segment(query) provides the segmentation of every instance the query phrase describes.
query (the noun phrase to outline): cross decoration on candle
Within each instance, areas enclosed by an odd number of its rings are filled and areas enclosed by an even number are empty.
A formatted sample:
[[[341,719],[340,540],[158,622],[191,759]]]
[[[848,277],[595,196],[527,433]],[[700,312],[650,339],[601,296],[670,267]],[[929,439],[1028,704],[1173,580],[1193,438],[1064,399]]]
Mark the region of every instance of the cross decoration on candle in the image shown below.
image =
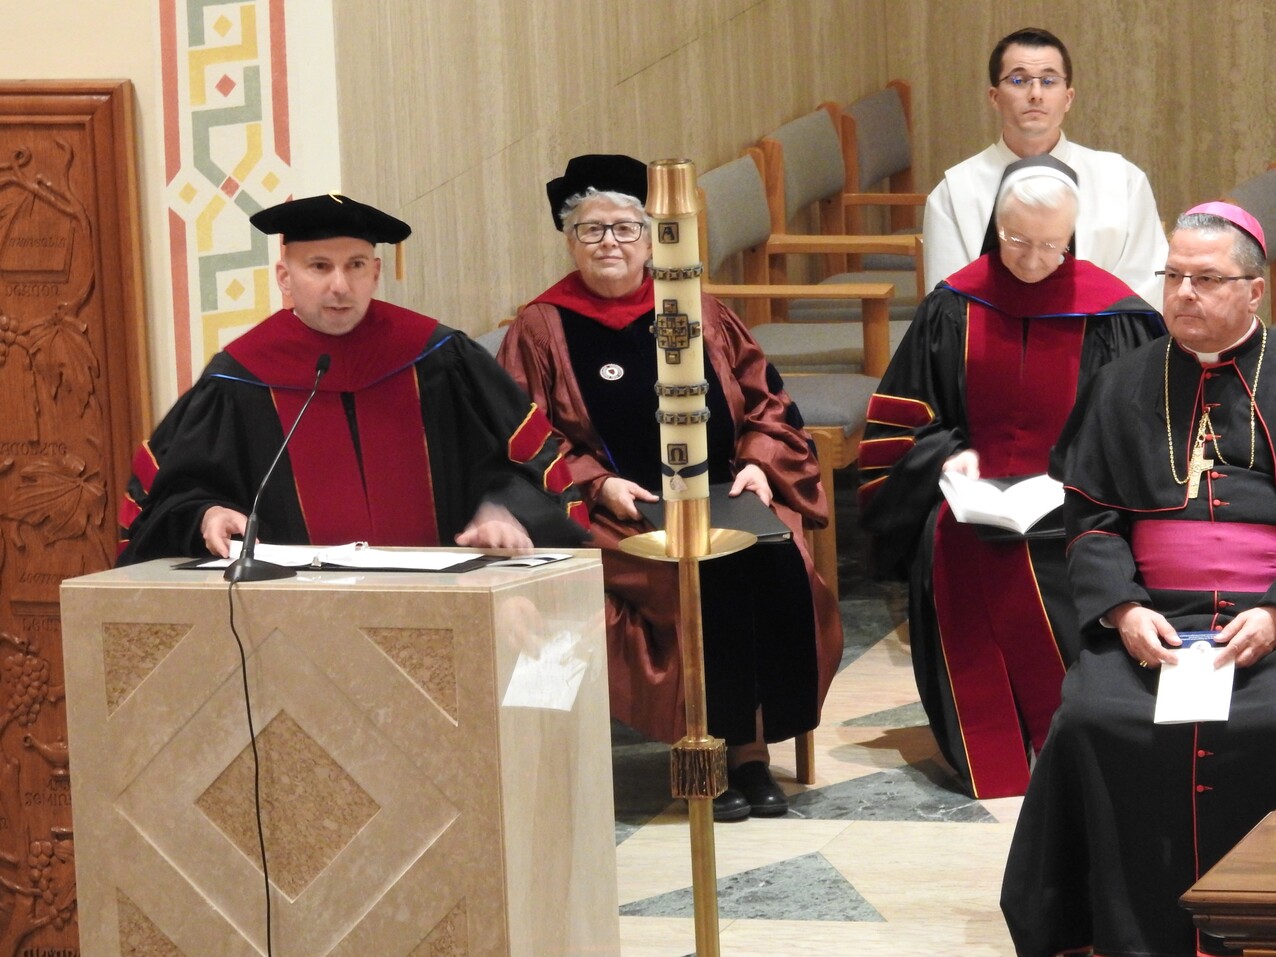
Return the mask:
[[[665,500],[708,498],[708,452],[706,427],[709,413],[705,403],[708,389],[705,377],[699,282],[702,272],[694,227],[694,193],[675,180],[673,191],[657,190],[658,194],[671,200],[668,204],[652,204],[651,214],[655,217],[653,256],[656,301],[660,304],[653,330],[657,346],[660,440]],[[688,167],[683,182],[694,184],[693,174]]]

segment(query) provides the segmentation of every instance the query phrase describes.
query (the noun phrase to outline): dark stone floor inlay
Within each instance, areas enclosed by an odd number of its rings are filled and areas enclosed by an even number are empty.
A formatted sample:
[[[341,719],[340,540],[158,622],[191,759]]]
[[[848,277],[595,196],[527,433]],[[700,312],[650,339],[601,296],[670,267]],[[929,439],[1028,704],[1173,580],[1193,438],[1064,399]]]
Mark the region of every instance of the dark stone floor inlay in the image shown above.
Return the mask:
[[[783,861],[719,878],[717,884],[719,917],[724,919],[796,920],[882,922],[883,918],[820,853],[811,853]],[[688,887],[624,905],[619,912],[626,916],[694,917],[693,891]]]

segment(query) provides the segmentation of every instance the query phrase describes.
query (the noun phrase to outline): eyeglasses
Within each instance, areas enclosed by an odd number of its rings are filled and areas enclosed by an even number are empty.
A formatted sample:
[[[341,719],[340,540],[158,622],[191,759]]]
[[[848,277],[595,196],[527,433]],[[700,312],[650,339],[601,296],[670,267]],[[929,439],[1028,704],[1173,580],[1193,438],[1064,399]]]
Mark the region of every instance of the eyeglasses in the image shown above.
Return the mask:
[[[1048,254],[1053,253],[1060,253],[1068,249],[1068,242],[1054,243],[1034,242],[1024,238],[1008,233],[1003,229],[998,228],[998,238],[1015,249],[1025,252],[1034,249],[1038,249]]]
[[[645,223],[638,221],[622,221],[611,224],[592,222],[576,223],[573,228],[576,239],[584,244],[597,244],[602,242],[609,230],[617,243],[632,243],[640,239],[645,228]]]
[[[1168,286],[1179,286],[1185,279],[1190,280],[1194,289],[1199,293],[1208,294],[1216,292],[1223,288],[1226,283],[1243,280],[1251,280],[1258,277],[1248,275],[1232,276],[1213,275],[1207,274],[1195,275],[1183,273],[1172,269],[1156,270],[1154,276],[1163,277]]]
[[[1024,73],[1011,73],[1001,78],[997,83],[1007,85],[1016,90],[1028,90],[1034,81],[1039,82],[1043,91],[1067,88],[1067,78],[1057,74],[1031,75]]]

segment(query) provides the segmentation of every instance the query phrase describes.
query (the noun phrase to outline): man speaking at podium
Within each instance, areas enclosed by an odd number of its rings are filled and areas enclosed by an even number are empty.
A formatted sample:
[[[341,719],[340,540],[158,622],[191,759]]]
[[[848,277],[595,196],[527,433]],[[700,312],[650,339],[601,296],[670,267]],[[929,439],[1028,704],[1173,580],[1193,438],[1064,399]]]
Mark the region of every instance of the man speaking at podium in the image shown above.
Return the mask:
[[[139,451],[120,521],[127,531],[118,564],[170,556],[227,555],[232,535],[242,535],[256,495],[262,540],[280,544],[338,544],[359,540],[382,546],[562,547],[581,543],[585,529],[571,517],[584,514],[546,419],[480,345],[427,316],[373,298],[382,269],[374,245],[401,242],[412,232],[407,223],[346,197],[330,194],[285,202],[257,213],[249,221],[264,234],[283,234],[276,279],[290,307],[277,311],[215,355],[195,385],[181,397]],[[266,473],[311,393],[314,397],[264,490]]]

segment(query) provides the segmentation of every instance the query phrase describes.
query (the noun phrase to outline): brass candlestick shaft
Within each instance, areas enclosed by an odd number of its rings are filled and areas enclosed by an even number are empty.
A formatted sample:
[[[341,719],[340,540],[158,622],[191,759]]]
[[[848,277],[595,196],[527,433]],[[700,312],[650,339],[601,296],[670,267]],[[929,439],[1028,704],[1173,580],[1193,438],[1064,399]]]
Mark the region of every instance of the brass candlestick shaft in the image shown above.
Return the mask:
[[[679,561],[680,643],[686,714],[686,735],[671,751],[672,795],[687,798],[689,812],[697,957],[720,957],[712,799],[726,789],[725,743],[708,735],[705,691],[699,560],[711,553],[707,469],[707,408],[700,306],[700,267],[696,222],[695,168],[686,160],[668,160],[649,165],[648,213],[654,218],[653,242],[658,360],[663,483],[666,518],[665,542],[667,557]]]

